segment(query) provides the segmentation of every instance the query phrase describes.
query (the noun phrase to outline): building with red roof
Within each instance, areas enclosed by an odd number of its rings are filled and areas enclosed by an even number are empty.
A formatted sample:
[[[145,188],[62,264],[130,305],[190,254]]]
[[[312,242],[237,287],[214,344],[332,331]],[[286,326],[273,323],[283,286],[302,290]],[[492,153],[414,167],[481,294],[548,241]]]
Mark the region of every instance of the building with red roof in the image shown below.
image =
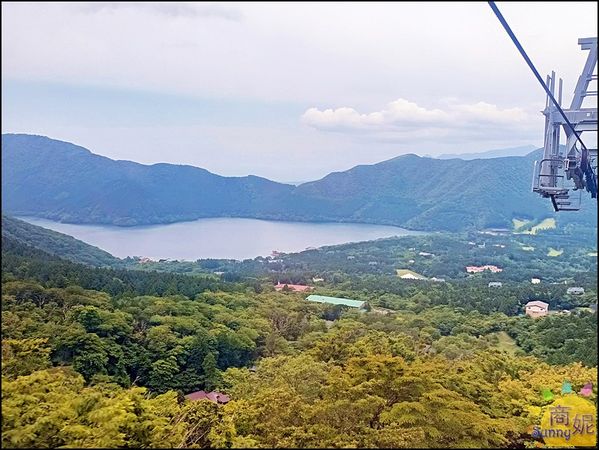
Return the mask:
[[[275,290],[279,291],[282,290],[286,285],[288,289],[295,292],[302,292],[310,290],[314,289],[313,288],[312,286],[305,285],[285,284],[281,284],[280,282],[276,285],[275,286]]]
[[[478,273],[483,272],[486,270],[488,270],[494,273],[502,272],[504,270],[494,265],[485,265],[483,266],[466,266],[466,271],[469,273]]]

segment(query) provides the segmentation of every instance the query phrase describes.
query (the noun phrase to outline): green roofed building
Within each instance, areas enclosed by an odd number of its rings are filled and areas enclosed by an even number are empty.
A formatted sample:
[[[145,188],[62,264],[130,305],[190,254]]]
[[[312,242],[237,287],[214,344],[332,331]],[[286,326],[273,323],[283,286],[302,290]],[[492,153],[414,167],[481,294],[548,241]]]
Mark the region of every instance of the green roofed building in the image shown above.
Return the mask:
[[[362,301],[349,299],[332,297],[317,295],[309,295],[306,300],[315,302],[332,304],[335,305],[341,305],[358,308],[362,308],[365,307],[366,302]]]

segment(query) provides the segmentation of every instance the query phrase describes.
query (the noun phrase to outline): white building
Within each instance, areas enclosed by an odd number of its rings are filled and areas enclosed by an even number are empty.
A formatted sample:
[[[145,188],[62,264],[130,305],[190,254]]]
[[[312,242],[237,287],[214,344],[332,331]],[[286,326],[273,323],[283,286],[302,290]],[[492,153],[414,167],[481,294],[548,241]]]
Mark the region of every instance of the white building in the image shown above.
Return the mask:
[[[540,279],[536,278],[532,278],[531,281],[532,284],[538,284],[542,281]]]

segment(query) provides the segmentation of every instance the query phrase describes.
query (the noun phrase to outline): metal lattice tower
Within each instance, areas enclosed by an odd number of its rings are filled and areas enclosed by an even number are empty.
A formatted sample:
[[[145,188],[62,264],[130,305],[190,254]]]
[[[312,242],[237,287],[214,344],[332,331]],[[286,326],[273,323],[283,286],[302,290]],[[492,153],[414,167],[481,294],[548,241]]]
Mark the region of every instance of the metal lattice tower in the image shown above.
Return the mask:
[[[543,159],[535,162],[532,190],[547,198],[551,198],[555,210],[580,210],[581,191],[585,189],[590,192],[592,197],[597,197],[597,104],[595,98],[594,107],[583,107],[584,100],[589,97],[597,97],[597,90],[588,90],[591,82],[597,83],[597,76],[594,72],[597,65],[597,37],[580,39],[578,42],[582,50],[589,50],[585,65],[576,85],[573,99],[569,109],[561,109],[574,129],[574,133],[556,106],[547,96],[546,106],[543,112],[545,116],[545,134]],[[562,101],[562,80],[559,79],[556,97],[556,75],[553,71],[545,83],[561,108]],[[566,138],[566,144],[560,147],[560,134],[563,126]],[[594,134],[593,140],[581,143],[585,134]],[[578,195],[572,196],[572,191],[578,191]],[[593,149],[587,146],[592,143]]]

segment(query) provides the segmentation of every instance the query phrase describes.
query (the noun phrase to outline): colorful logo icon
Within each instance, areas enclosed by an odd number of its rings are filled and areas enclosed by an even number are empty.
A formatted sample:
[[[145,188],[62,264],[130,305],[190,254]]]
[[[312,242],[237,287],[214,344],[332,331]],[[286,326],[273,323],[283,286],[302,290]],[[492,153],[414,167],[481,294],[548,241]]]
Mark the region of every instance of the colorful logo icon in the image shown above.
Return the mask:
[[[564,381],[562,387],[561,391],[562,395],[567,394],[573,393],[571,383],[567,381]]]
[[[592,383],[590,382],[586,384],[585,384],[579,393],[584,396],[587,397],[589,397],[592,393]]]
[[[594,403],[584,398],[592,396],[592,382],[586,383],[579,392],[579,397],[573,389],[571,382],[564,380],[561,389],[561,395],[556,400],[550,389],[546,388],[542,390],[542,396],[544,400],[553,402],[545,410],[541,419],[541,424],[533,426],[532,437],[541,440],[549,447],[595,447],[597,440],[597,433],[596,429],[597,421],[596,408]]]

